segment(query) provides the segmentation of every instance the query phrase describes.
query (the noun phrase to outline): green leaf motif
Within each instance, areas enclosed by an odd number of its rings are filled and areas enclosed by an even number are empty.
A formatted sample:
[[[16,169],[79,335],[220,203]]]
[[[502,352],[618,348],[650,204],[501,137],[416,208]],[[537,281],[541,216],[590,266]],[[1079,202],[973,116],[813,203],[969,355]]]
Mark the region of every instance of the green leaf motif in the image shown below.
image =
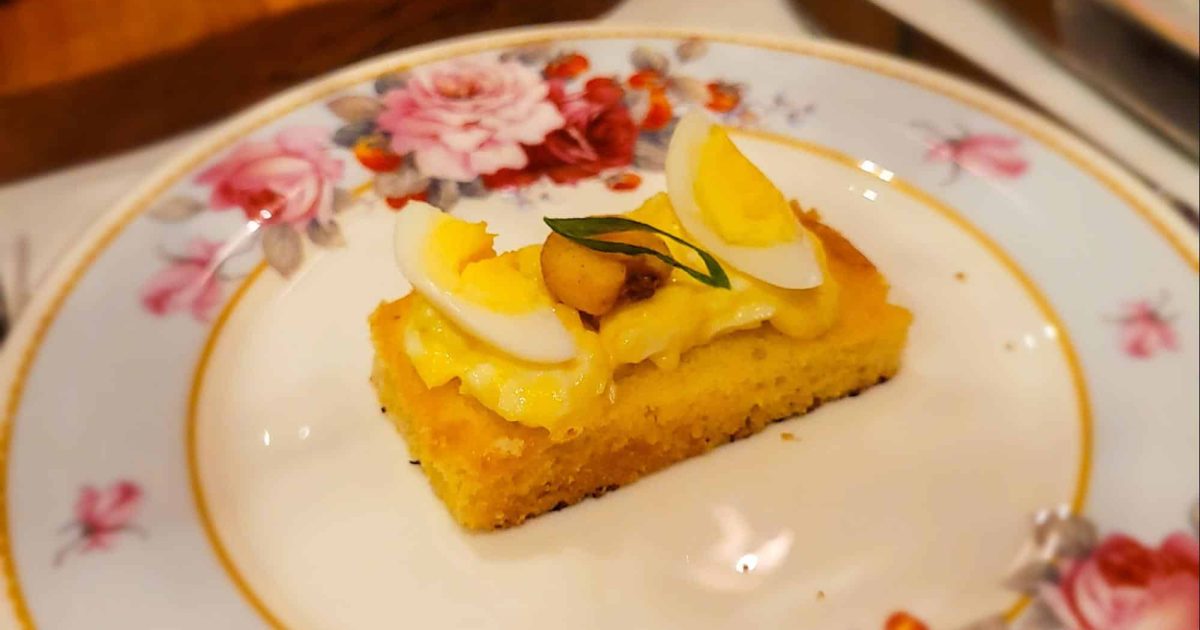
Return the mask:
[[[715,258],[703,250],[669,233],[644,223],[623,217],[588,217],[584,218],[545,218],[544,222],[555,232],[576,243],[597,251],[630,255],[650,255],[673,267],[683,271],[704,284],[718,288],[731,289],[730,282],[725,271]],[[671,256],[646,247],[596,239],[591,237],[623,231],[636,231],[651,232],[670,239],[695,251],[705,263],[707,274],[683,264]]]

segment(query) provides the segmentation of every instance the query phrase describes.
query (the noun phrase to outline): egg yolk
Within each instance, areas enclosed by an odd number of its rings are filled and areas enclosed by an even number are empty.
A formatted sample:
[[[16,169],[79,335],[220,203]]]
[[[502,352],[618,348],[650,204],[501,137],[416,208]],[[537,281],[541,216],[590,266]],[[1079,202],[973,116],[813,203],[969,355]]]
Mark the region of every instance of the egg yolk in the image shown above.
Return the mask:
[[[713,124],[701,148],[694,178],[693,191],[702,216],[711,229],[729,244],[753,247],[774,245],[794,240],[800,232],[797,221],[785,197],[763,173],[739,151],[723,128]]]
[[[532,245],[507,254],[479,260],[468,264],[463,268],[457,293],[468,300],[499,313],[516,314],[552,305],[552,300],[542,281],[539,262],[540,246]]]
[[[497,257],[493,249],[494,236],[487,232],[485,223],[470,223],[450,217],[443,217],[434,227],[424,251],[425,267],[439,286],[473,303],[498,313],[517,314],[552,305],[552,301],[542,282],[538,260],[540,247],[532,246]]]
[[[582,427],[573,421],[572,412],[602,393],[610,382],[612,371],[597,334],[582,327],[577,311],[561,305],[556,306],[556,312],[575,339],[578,349],[577,357],[561,364],[547,365],[522,361],[481,341],[462,330],[419,295],[410,312],[404,339],[405,349],[422,381],[430,388],[458,379],[461,393],[474,398],[503,418],[530,426],[546,428],[555,438],[569,436]]]
[[[472,223],[441,215],[433,227],[422,252],[424,267],[437,285],[451,290],[458,285],[462,271],[468,263],[496,255],[493,248],[494,236],[488,233],[484,223]]]

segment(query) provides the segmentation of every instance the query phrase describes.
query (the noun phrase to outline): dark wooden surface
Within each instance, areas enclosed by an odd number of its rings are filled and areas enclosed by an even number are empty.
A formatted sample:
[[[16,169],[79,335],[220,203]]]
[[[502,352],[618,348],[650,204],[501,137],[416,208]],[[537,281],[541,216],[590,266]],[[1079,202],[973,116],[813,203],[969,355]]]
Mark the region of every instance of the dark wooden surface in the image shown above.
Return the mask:
[[[571,0],[565,3],[531,0],[81,0],[0,0],[0,182],[130,148],[227,115],[301,81],[372,55],[446,37],[516,25],[596,18],[618,0]],[[905,56],[966,77],[1019,99],[1018,95],[969,62],[865,0],[792,0],[796,9],[838,39]],[[1003,0],[1052,28],[1049,0]]]
[[[567,3],[532,0],[13,0],[0,6],[0,181],[133,147],[229,114],[303,80],[372,55],[456,35],[518,25],[593,18],[614,4],[616,0],[571,0]]]

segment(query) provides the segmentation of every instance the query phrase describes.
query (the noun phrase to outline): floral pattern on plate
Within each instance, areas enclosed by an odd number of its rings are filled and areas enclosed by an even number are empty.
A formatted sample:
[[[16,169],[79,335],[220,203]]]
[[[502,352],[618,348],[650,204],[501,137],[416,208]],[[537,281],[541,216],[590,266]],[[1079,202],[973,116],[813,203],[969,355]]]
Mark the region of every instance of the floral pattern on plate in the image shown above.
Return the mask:
[[[83,554],[112,548],[120,534],[133,533],[145,538],[146,532],[133,522],[141,506],[143,492],[140,484],[127,480],[119,480],[102,489],[88,484],[81,488],[74,508],[75,518],[62,529],[63,533],[71,533],[72,539],[60,548],[52,560],[55,566],[61,565],[71,554]]]
[[[1120,341],[1122,349],[1127,355],[1136,359],[1146,359],[1151,358],[1161,351],[1174,351],[1178,349],[1178,340],[1173,323],[1175,317],[1166,311],[1168,296],[1164,293],[1157,300],[1141,299],[1125,304],[1121,314],[1113,319],[1120,329]]]
[[[142,306],[152,314],[161,316],[180,311],[188,311],[197,321],[206,322],[210,320],[222,300],[223,294],[220,279],[218,254],[222,247],[222,243],[208,240],[201,237],[194,237],[182,254],[163,253],[168,264],[148,280],[143,287],[141,297]]]
[[[955,133],[947,133],[930,123],[918,121],[913,126],[929,134],[929,147],[925,157],[926,161],[936,163],[948,163],[951,167],[944,183],[948,184],[957,180],[963,171],[987,178],[1013,179],[1025,174],[1030,164],[1020,151],[1020,138],[998,133],[974,133],[960,125]]]
[[[1200,616],[1200,549],[1195,538],[1183,532],[1176,532],[1165,538],[1157,548],[1151,548],[1124,534],[1113,534],[1107,537],[1086,557],[1064,562],[1058,582],[1044,584],[1040,590],[1041,599],[1064,625],[1071,630],[1154,628],[1165,630],[1195,630]]]
[[[1018,623],[1010,623],[1003,614],[986,617],[960,630],[1197,630],[1200,626],[1200,546],[1194,532],[1175,531],[1167,536],[1154,548],[1126,534],[1112,532],[1099,541],[1094,523],[1061,510],[1045,510],[1035,516],[1032,535],[1008,578],[1008,586],[1033,598],[1031,609]],[[929,626],[908,611],[896,611],[885,620],[883,630],[929,630]]]

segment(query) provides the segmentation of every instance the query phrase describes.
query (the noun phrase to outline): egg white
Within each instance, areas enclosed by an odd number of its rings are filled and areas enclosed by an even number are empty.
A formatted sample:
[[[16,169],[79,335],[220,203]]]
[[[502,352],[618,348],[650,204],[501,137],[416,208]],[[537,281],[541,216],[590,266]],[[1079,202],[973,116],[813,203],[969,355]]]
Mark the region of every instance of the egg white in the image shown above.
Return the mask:
[[[698,110],[693,110],[682,117],[675,129],[669,144],[665,165],[668,196],[682,227],[697,244],[741,272],[775,286],[787,289],[806,289],[822,285],[824,276],[813,242],[814,236],[797,222],[797,236],[794,240],[774,245],[754,247],[730,244],[709,226],[695,197],[695,178],[699,165],[701,149],[713,124],[707,116]]]
[[[424,202],[410,201],[397,217],[394,241],[396,261],[401,271],[416,291],[449,319],[473,336],[517,358],[538,363],[559,363],[575,358],[578,351],[573,337],[550,306],[541,306],[527,312],[515,314],[498,313],[456,295],[450,287],[443,287],[434,281],[435,276],[428,267],[430,260],[437,260],[437,256],[425,256],[426,250],[432,242],[431,235],[438,222],[447,219],[439,209]]]

